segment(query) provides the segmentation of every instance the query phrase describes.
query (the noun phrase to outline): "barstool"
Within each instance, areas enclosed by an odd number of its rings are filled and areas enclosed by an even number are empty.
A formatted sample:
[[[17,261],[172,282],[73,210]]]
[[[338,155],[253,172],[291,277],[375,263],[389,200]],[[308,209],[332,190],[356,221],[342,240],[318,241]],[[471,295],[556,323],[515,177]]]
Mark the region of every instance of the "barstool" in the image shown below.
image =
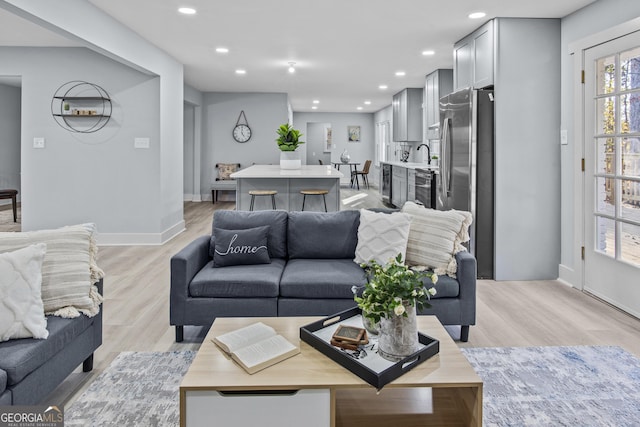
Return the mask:
[[[14,189],[1,189],[0,192],[0,199],[6,199],[10,198],[12,199],[12,203],[14,222],[17,222],[17,202],[16,197],[18,193],[18,191]]]
[[[275,196],[278,192],[274,190],[252,190],[248,192],[251,196],[250,207],[250,211],[253,211],[255,199],[256,196],[271,196],[272,206],[273,210],[276,210]]]
[[[314,189],[302,189],[304,190],[300,190],[300,192],[303,196],[303,200],[302,211],[304,211],[305,204],[307,195],[322,195],[324,204],[325,212],[327,212],[326,197],[327,193],[328,195],[328,190]]]

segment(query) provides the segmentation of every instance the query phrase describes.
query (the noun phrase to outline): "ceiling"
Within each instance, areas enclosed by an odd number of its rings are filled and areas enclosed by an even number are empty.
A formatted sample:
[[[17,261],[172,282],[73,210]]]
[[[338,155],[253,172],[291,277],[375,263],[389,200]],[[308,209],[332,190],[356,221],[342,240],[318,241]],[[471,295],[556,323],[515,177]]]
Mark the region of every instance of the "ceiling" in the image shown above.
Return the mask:
[[[298,0],[88,0],[93,4],[183,63],[185,83],[201,91],[244,92],[287,92],[295,112],[374,112],[389,105],[393,94],[406,87],[423,87],[425,75],[438,68],[452,68],[452,45],[490,18],[497,17],[563,17],[589,4],[595,0],[468,0],[460,1],[408,0],[324,0],[320,1]],[[0,45],[25,46],[78,46],[77,42],[71,41],[0,9]],[[197,9],[196,15],[182,15],[176,11],[181,5]],[[477,20],[468,19],[469,12],[484,11],[487,17]],[[230,51],[224,55],[215,51],[216,47],[226,47]],[[296,73],[288,73],[289,62],[295,62]],[[436,53],[426,57],[420,53],[431,49]],[[246,75],[236,75],[235,69],[246,69]],[[396,77],[396,71],[405,71],[404,77]],[[318,100],[317,110],[312,110],[313,100]],[[383,84],[389,87],[385,90],[378,89]]]

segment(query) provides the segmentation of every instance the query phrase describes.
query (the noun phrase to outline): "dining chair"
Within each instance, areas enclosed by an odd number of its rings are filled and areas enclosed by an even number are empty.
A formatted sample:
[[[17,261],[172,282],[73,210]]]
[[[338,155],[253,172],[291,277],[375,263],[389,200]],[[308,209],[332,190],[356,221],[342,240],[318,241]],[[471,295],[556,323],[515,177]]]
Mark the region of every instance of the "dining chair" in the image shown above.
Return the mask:
[[[371,160],[366,160],[362,170],[354,170],[352,173],[352,183],[354,179],[356,183],[359,190],[359,185],[358,176],[362,176],[363,181],[364,182],[362,183],[367,185],[367,189],[369,189],[368,174],[369,174],[370,166],[372,162]]]

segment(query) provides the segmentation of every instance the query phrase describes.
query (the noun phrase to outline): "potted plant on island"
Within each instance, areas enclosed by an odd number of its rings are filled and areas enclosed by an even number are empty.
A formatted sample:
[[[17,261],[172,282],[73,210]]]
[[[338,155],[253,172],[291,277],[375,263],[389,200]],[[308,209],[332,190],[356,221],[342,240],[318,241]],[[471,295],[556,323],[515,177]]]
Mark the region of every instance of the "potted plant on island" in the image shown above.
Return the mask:
[[[280,126],[277,130],[278,138],[275,140],[281,152],[280,159],[280,167],[283,169],[301,169],[301,161],[299,153],[296,150],[300,144],[305,143],[299,139],[303,134],[298,130],[294,129],[291,125],[287,123]]]
[[[424,278],[430,278],[433,285],[437,284],[438,275],[428,271],[417,271],[412,269],[403,262],[402,254],[398,254],[396,258],[392,259],[384,267],[374,260],[361,265],[367,275],[367,282],[362,293],[358,296],[358,290],[353,288],[355,301],[362,310],[363,319],[365,326],[373,324],[379,333],[378,348],[379,354],[384,358],[394,361],[401,360],[417,351],[419,342],[417,328],[416,309],[428,308],[430,297],[436,294],[435,287],[427,287],[428,281],[423,281]]]

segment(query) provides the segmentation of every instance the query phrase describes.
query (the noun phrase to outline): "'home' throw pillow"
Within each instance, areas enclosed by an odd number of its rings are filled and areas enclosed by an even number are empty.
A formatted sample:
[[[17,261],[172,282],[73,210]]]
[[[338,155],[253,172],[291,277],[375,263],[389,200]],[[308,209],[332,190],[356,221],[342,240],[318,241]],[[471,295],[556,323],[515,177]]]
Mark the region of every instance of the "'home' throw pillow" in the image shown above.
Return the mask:
[[[472,216],[470,212],[453,210],[445,211],[429,209],[411,202],[406,202],[401,210],[411,216],[411,224],[408,241],[406,262],[410,265],[434,269],[435,274],[446,274],[454,278],[458,268],[455,260],[455,254],[466,249],[462,244],[470,239],[468,229],[472,222]]]
[[[44,313],[44,306],[41,298],[42,266],[46,251],[46,246],[44,242],[14,251],[0,254],[0,341],[7,341],[11,339],[28,338],[36,338],[43,339],[48,337],[47,323]]]
[[[214,241],[213,267],[220,267],[236,265],[266,264],[271,262],[267,246],[267,238],[269,230],[269,226],[262,226],[253,228],[240,230],[227,230],[219,228],[214,228],[214,232],[212,237]]]
[[[400,253],[404,259],[405,256],[409,232],[410,220],[409,215],[399,212],[389,213],[372,212],[361,208],[360,213],[360,223],[358,229],[358,241],[356,249],[354,261],[359,264],[368,262],[374,260],[383,266]]]

